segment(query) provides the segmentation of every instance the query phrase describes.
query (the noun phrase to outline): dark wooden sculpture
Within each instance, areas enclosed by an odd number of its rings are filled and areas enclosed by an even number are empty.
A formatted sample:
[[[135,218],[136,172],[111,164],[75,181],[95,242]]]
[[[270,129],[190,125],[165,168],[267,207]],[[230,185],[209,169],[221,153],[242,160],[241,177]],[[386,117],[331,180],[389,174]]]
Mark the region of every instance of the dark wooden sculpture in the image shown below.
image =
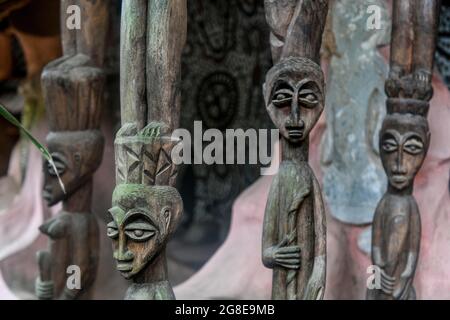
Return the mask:
[[[427,119],[429,104],[433,92],[431,83],[439,12],[439,0],[393,0],[393,24],[391,44],[390,73],[386,82],[387,104],[387,114],[382,125],[379,142],[381,159],[388,178],[387,191],[380,201],[375,213],[372,229],[372,264],[379,266],[381,273],[381,289],[368,289],[367,299],[415,299],[413,280],[419,254],[421,230],[420,213],[416,202],[412,194],[414,179],[424,160],[429,144],[430,136]]]
[[[264,90],[267,110],[272,120],[280,131],[281,139],[282,160],[279,171],[272,184],[264,218],[262,255],[264,266],[274,269],[272,295],[272,299],[322,299],[325,291],[326,261],[326,220],[320,187],[308,162],[309,134],[323,110],[325,97],[324,78],[320,65],[320,49],[328,8],[328,1],[320,0],[277,1],[265,0],[266,15],[271,31],[271,44],[275,64],[267,74]]]
[[[36,294],[39,299],[74,299],[90,297],[90,289],[95,279],[98,259],[98,226],[94,215],[90,212],[91,208],[93,175],[102,160],[104,140],[99,128],[103,102],[105,75],[101,68],[103,49],[102,42],[106,37],[108,18],[106,12],[108,0],[98,1],[80,0],[76,2],[83,10],[83,30],[66,30],[63,18],[63,57],[49,64],[41,75],[50,131],[47,140],[48,149],[54,159],[54,164],[45,161],[44,170],[45,174],[44,197],[50,206],[62,201],[63,209],[58,215],[47,221],[40,227],[41,231],[49,237],[49,251],[40,251],[37,255],[40,273],[36,281]],[[68,276],[67,268],[72,265],[79,267],[81,279],[79,286],[74,288],[66,284]],[[62,14],[64,18],[68,2],[62,1]],[[58,179],[59,174],[62,184]]]
[[[165,247],[168,240],[175,230],[180,220],[183,209],[182,199],[175,187],[177,169],[171,159],[171,151],[178,141],[171,138],[171,132],[178,127],[180,111],[180,92],[179,88],[181,52],[185,42],[187,13],[185,0],[164,0],[158,1],[136,0],[125,0],[122,7],[121,54],[121,116],[122,126],[116,136],[115,144],[116,164],[116,187],[113,194],[112,207],[109,211],[112,220],[108,223],[108,236],[112,239],[117,268],[125,278],[134,280],[126,294],[126,299],[137,300],[175,299],[174,293],[168,281]]]

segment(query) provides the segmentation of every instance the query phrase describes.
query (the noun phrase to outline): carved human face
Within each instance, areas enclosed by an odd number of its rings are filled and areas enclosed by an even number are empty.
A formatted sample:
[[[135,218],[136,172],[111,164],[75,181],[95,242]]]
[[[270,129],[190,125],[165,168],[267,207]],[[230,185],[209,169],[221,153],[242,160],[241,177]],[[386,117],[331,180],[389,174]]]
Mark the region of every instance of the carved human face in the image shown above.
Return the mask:
[[[43,196],[50,206],[62,201],[75,191],[87,181],[100,164],[102,157],[103,143],[103,139],[99,131],[92,130],[83,132],[51,132],[47,137],[47,141],[48,149],[54,161],[55,169],[46,159],[44,162],[44,174],[45,178],[43,190]],[[61,187],[57,177],[56,171],[57,171],[65,188],[66,194]]]
[[[384,121],[382,129],[380,133],[380,150],[382,162],[388,177],[389,184],[396,190],[401,191],[412,187],[415,176],[422,165],[428,148],[429,140],[429,134],[427,122],[424,118],[418,116],[394,114],[395,115],[388,115]]]
[[[178,224],[182,211],[182,203],[180,195],[175,188],[168,186],[149,186],[133,184],[123,184],[117,186],[113,194],[113,207],[109,210],[112,220],[107,225],[107,234],[113,241],[113,255],[117,262],[117,269],[126,279],[130,279],[141,271],[159,253]]]
[[[266,102],[268,111],[271,118],[274,123],[279,129],[282,136],[292,143],[299,143],[305,140],[318,120],[324,108],[323,83],[323,76],[319,66],[307,59],[301,58],[291,58],[283,61],[271,69],[268,74],[266,82]]]

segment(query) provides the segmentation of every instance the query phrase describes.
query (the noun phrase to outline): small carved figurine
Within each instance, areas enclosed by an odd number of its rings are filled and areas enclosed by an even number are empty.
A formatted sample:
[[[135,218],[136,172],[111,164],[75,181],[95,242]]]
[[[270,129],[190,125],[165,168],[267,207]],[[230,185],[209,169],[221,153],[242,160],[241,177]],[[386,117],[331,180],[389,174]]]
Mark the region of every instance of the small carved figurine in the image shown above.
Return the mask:
[[[272,295],[272,299],[322,299],[325,291],[326,261],[326,230],[325,213],[319,184],[308,162],[309,134],[319,118],[324,108],[325,87],[323,73],[319,64],[319,51],[328,8],[328,1],[280,1],[266,0],[266,15],[272,31],[271,40],[275,64],[267,74],[264,90],[267,110],[272,120],[280,131],[281,139],[282,162],[271,187],[264,218],[262,255],[264,265],[274,269]]]
[[[427,120],[427,115],[432,94],[431,79],[439,9],[439,1],[431,0],[410,1],[394,0],[390,71],[389,77],[386,82],[387,104],[387,113],[380,132],[379,146],[382,163],[388,178],[388,187],[375,212],[372,230],[372,262],[379,267],[381,274],[381,288],[369,289],[367,293],[367,299],[388,300],[410,300],[416,298],[413,282],[419,255],[421,230],[420,214],[418,206],[413,196],[414,179],[424,160],[429,146],[430,136]]]

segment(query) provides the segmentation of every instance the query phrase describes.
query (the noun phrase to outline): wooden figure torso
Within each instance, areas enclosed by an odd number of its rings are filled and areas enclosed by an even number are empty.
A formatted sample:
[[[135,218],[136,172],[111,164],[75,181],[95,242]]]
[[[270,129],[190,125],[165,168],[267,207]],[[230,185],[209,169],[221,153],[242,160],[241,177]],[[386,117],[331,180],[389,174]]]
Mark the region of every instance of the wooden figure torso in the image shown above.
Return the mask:
[[[386,193],[383,197],[375,213],[374,219],[374,223],[377,227],[380,237],[378,241],[374,239],[374,243],[379,241],[381,267],[387,275],[395,279],[394,290],[404,291],[399,299],[415,299],[415,292],[412,283],[414,271],[409,277],[412,281],[401,282],[402,274],[408,267],[408,257],[411,251],[419,248],[413,248],[414,244],[413,235],[421,234],[420,223],[414,223],[414,221],[420,221],[419,210],[416,201],[412,195],[402,196]],[[377,290],[373,294],[373,298],[378,299],[394,299],[393,294],[387,294],[381,290]]]
[[[312,179],[314,179],[312,171],[307,162],[301,162],[297,163],[290,161],[284,161],[280,166],[279,173],[275,179],[271,189],[271,193],[278,205],[278,215],[276,216],[277,234],[274,244],[280,243],[286,235],[290,235],[293,239],[286,245],[295,245],[300,246],[300,268],[295,271],[296,291],[297,297],[302,297],[305,291],[305,287],[312,272],[314,259],[314,223]],[[273,286],[273,299],[288,299],[288,282],[291,276],[287,275],[292,271],[281,266],[275,266],[273,276],[274,283],[283,283],[285,286]]]
[[[91,297],[91,292],[82,289],[83,287],[88,288],[93,284],[97,270],[98,262],[99,239],[98,238],[98,225],[95,216],[89,212],[70,212],[62,210],[55,218],[48,221],[40,227],[41,232],[49,236],[50,242],[49,244],[50,252],[58,252],[62,254],[55,256],[49,256],[49,261],[40,261],[41,267],[41,273],[44,269],[48,269],[48,278],[53,279],[54,285],[54,292],[59,294],[57,299],[87,299]],[[80,268],[81,291],[71,290],[67,287],[67,267],[71,265],[74,265]],[[41,264],[51,264],[51,270]],[[86,252],[86,248],[91,249]]]

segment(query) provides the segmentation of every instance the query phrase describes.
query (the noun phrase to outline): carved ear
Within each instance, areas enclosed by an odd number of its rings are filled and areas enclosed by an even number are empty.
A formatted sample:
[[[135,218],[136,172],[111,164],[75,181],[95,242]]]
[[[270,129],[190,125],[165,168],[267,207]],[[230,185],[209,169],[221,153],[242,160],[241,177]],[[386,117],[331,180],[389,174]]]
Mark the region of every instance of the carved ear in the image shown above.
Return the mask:
[[[264,82],[262,86],[263,94],[264,99],[266,107],[268,104],[268,95],[266,93],[266,82]]]
[[[161,215],[162,229],[165,236],[169,234],[170,232],[170,226],[172,215],[172,210],[168,205],[161,210]]]
[[[427,133],[427,140],[426,147],[426,151],[428,151],[430,145],[431,133],[429,130]]]
[[[82,155],[78,152],[77,152],[73,155],[73,159],[76,170],[79,171],[80,167],[81,167],[82,159]]]

